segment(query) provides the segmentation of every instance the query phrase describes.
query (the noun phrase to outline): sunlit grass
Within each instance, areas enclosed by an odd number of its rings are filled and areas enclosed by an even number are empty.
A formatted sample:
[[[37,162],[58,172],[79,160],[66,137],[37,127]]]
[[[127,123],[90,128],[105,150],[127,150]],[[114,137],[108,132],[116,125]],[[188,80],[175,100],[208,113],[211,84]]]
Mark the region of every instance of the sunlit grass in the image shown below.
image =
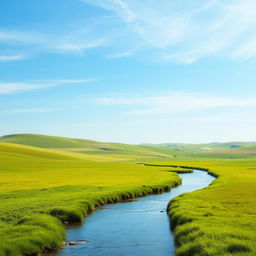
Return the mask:
[[[175,168],[170,165],[205,168],[217,178],[211,185],[204,189],[190,193],[184,194],[172,200],[168,207],[177,246],[176,255],[181,256],[256,256],[256,157],[252,154],[226,154],[189,151],[185,152],[176,152],[158,147],[138,146],[119,144],[97,143],[89,141],[79,140],[72,141],[61,138],[61,147],[57,150],[58,136],[49,149],[45,149],[0,142],[0,255],[6,256],[33,255],[47,248],[51,248],[61,245],[65,235],[62,222],[74,222],[81,221],[85,216],[99,205],[115,202],[143,195],[165,191],[176,185],[181,181],[175,172],[191,172],[193,168]],[[29,138],[29,143],[40,145],[46,142],[40,137]],[[82,153],[79,147],[71,149],[75,142],[81,146]],[[146,166],[136,163],[147,163],[160,166]],[[24,136],[18,142],[23,142],[28,137]],[[83,148],[86,141],[87,150]]]
[[[172,200],[169,206],[169,212],[172,222],[172,228],[174,229],[177,246],[176,255],[183,256],[187,255],[191,256],[202,255],[212,256],[249,255],[256,255],[256,178],[255,159],[239,160],[223,160],[219,159],[214,161],[210,160],[197,160],[185,159],[181,162],[176,162],[176,164],[206,168],[219,177],[209,186],[201,190],[184,194]]]
[[[64,232],[63,227],[58,220],[69,223],[80,221],[98,205],[115,202],[149,194],[166,191],[179,184],[181,180],[175,172],[162,171],[163,168],[147,167],[134,163],[121,163],[117,157],[116,162],[106,161],[108,162],[94,161],[90,158],[70,153],[55,152],[48,150],[19,145],[0,143],[0,249],[0,256],[25,255],[35,254],[46,248],[60,246],[64,238]]]

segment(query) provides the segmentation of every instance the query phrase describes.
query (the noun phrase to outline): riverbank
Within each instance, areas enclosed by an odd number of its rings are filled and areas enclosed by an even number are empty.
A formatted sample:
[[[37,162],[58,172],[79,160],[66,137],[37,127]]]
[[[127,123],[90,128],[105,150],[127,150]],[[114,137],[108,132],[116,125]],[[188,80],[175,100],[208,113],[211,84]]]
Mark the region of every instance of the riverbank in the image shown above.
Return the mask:
[[[196,256],[200,255],[215,256],[228,256],[232,255],[247,256],[252,256],[256,255],[256,247],[255,243],[256,239],[256,206],[255,202],[256,194],[256,173],[250,170],[256,161],[240,160],[233,161],[231,160],[218,160],[218,162],[202,161],[192,161],[187,160],[179,163],[184,164],[207,168],[210,174],[218,177],[211,185],[201,190],[185,194],[171,200],[168,206],[168,213],[170,217],[177,247],[176,252],[176,256]]]
[[[84,243],[78,244],[75,246],[66,246],[53,256],[70,256],[68,255],[78,256],[82,255],[86,256],[93,255],[97,256],[102,255],[110,255],[115,256],[119,255],[126,256],[137,256],[146,255],[151,256],[155,255],[168,256],[172,256],[175,248],[173,236],[169,227],[169,219],[166,210],[167,205],[171,198],[178,196],[180,194],[202,188],[210,184],[214,178],[210,176],[205,172],[195,170],[192,174],[179,174],[182,179],[182,184],[168,192],[155,195],[149,195],[145,197],[141,197],[125,203],[118,203],[101,207],[86,219],[86,223],[79,225],[69,227],[67,231],[67,241],[87,241]]]
[[[157,161],[161,158],[161,162],[156,162],[157,151],[152,159],[152,150],[139,153],[144,159],[139,159],[137,153],[108,154],[103,157],[99,154],[77,154],[4,143],[0,143],[0,235],[1,239],[0,248],[0,255],[17,256],[36,253],[44,248],[51,248],[61,246],[65,235],[63,223],[79,222],[98,205],[115,202],[114,197],[120,200],[145,193],[152,193],[153,187],[157,193],[160,184],[170,187],[180,183],[178,176],[173,172],[174,166],[185,167],[197,166],[198,168],[207,169],[213,175],[218,176],[218,179],[205,189],[183,195],[171,201],[169,213],[174,223],[173,227],[177,247],[176,254],[180,256],[196,256],[200,255],[215,256],[228,256],[232,255],[247,256],[256,256],[255,242],[256,238],[256,172],[254,156],[236,158],[224,155],[217,159],[215,155],[197,153],[196,157],[190,154],[168,158],[163,156],[161,151]],[[140,165],[136,162],[148,162],[149,166]],[[189,169],[179,168],[179,171],[191,172]],[[156,164],[160,166],[150,166]]]
[[[64,225],[80,221],[97,207],[105,204],[118,202],[140,196],[167,191],[180,184],[181,180],[176,173],[163,171],[163,168],[139,166],[135,163],[119,162],[101,162],[89,161],[81,157],[77,158],[70,155],[29,147],[4,145],[0,155],[0,174],[1,178],[0,195],[0,256],[34,255],[62,245],[65,237]]]
[[[151,185],[146,185],[120,190],[114,190],[110,193],[103,194],[99,196],[97,194],[94,198],[93,194],[89,201],[82,204],[78,204],[73,207],[56,207],[49,212],[49,215],[45,214],[38,214],[23,218],[14,226],[8,226],[8,229],[1,229],[1,242],[0,251],[2,256],[23,255],[32,255],[44,252],[45,253],[54,250],[58,247],[61,247],[66,236],[63,224],[67,225],[84,221],[86,216],[92,213],[97,207],[110,204],[127,201],[136,198],[154,194],[158,194],[169,191],[172,188],[177,186],[181,183],[181,179],[173,177],[173,179],[163,184],[150,186]],[[17,239],[16,237],[21,236]]]

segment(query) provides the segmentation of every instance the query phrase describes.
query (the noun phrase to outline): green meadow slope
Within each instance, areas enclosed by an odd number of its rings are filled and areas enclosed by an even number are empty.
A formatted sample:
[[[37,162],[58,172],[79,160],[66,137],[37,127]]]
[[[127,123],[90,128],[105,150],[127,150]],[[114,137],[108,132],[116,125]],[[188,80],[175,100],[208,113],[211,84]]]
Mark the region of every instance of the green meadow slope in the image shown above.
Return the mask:
[[[177,247],[176,252],[176,256],[238,256],[252,256],[256,255],[256,165],[256,158],[232,159],[197,159],[185,158],[171,163],[174,165],[197,167],[208,169],[210,173],[218,177],[211,185],[201,190],[184,194],[175,198],[169,203],[168,210],[172,223]],[[153,164],[164,164],[161,162]]]
[[[150,168],[131,162],[121,162],[118,157],[115,162],[103,159],[99,159],[99,155],[91,155],[61,152],[28,146],[0,142],[0,149],[0,256],[35,255],[44,249],[60,246],[65,236],[64,228],[61,222],[79,222],[92,210],[99,205],[118,201],[144,195],[167,190],[174,186],[178,185],[181,181],[175,172],[164,172],[162,168]]]
[[[115,158],[110,160],[117,160],[119,157],[124,160],[131,160],[148,157],[153,158],[166,158],[173,157],[174,152],[171,149],[158,146],[153,147],[144,145],[134,145],[118,143],[108,143],[82,139],[75,139],[63,137],[51,136],[32,134],[14,134],[0,137],[0,142],[12,143],[31,146],[43,148],[56,150],[66,152],[71,152],[80,153],[88,155],[103,155]]]
[[[235,150],[238,152],[251,153],[255,153],[256,155],[256,145],[252,146],[250,146],[242,148]]]
[[[0,174],[0,256],[11,256],[34,255],[46,248],[53,248],[61,245],[65,235],[62,222],[75,222],[79,221],[97,206],[103,204],[166,190],[182,182],[175,172],[176,168],[167,166],[172,165],[205,168],[218,177],[211,185],[204,189],[182,195],[172,200],[168,207],[177,246],[176,256],[256,256],[256,156],[253,152],[255,146],[245,144],[238,148],[230,148],[234,143],[228,143],[217,151],[206,152],[195,149],[177,151],[169,147],[144,145],[140,146],[115,143],[105,143],[92,141],[37,135],[24,134],[0,137]],[[166,165],[166,167],[144,166],[136,163],[141,162],[157,165]]]
[[[83,140],[67,138],[54,136],[50,136],[33,134],[14,134],[12,135],[7,135],[0,138],[1,143],[2,142],[19,144],[32,146],[36,147],[47,148],[82,148],[87,146],[92,147],[95,143],[89,140]]]
[[[232,150],[240,148],[242,149],[243,148],[253,146],[253,142],[227,142],[225,143],[216,143],[196,144],[191,144],[179,143],[175,143],[155,144],[157,145],[152,144],[151,146],[159,146],[172,149],[178,151],[189,151],[208,152],[212,152],[227,150]]]

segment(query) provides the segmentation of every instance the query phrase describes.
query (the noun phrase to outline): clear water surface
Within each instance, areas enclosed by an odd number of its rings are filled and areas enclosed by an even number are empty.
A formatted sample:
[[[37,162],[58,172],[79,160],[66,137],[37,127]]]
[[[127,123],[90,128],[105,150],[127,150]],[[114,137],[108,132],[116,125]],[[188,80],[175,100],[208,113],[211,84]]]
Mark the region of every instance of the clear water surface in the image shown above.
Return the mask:
[[[73,241],[86,240],[87,242],[72,246],[66,246],[54,255],[59,256],[126,256],[130,255],[135,256],[166,256],[174,255],[175,248],[173,235],[170,229],[170,221],[166,211],[168,202],[173,198],[183,193],[193,191],[208,186],[215,178],[202,171],[196,170],[191,174],[180,174],[182,181],[182,185],[172,189],[171,192],[139,198],[131,202],[107,205],[98,209],[92,215],[87,217],[84,224],[77,226],[70,227],[67,231],[67,241]]]

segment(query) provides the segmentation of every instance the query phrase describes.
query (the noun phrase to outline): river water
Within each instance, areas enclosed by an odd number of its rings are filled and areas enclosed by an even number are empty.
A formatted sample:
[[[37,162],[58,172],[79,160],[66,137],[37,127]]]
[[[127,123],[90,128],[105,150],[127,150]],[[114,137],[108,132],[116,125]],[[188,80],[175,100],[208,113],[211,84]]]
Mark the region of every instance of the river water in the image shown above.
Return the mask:
[[[170,229],[170,221],[166,211],[168,202],[173,198],[183,193],[193,191],[207,186],[215,179],[203,171],[195,170],[192,174],[178,174],[182,179],[182,185],[174,188],[169,192],[158,195],[152,195],[136,199],[131,202],[112,204],[99,208],[91,215],[86,218],[86,222],[81,225],[68,228],[67,233],[67,241],[75,241],[86,240],[75,246],[65,246],[54,256],[131,256],[169,256],[174,255],[175,248],[173,235]]]

